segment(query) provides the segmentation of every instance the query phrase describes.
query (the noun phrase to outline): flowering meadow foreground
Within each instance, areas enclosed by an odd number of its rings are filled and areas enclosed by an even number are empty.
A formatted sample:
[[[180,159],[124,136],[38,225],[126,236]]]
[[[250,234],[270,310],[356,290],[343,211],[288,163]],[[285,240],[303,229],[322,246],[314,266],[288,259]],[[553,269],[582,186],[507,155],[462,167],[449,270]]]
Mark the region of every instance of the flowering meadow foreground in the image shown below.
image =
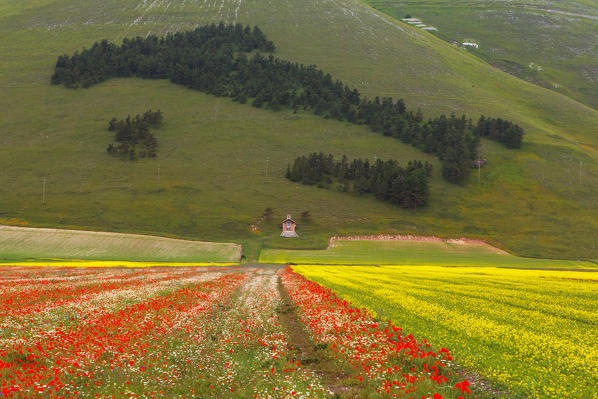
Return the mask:
[[[331,291],[305,279],[287,267],[229,267],[163,268],[131,269],[0,267],[0,397],[241,397],[280,398],[357,397],[446,398],[477,397],[476,389],[455,371],[449,349],[431,347],[427,342],[403,333],[401,329],[388,322],[375,321],[367,312],[337,298]]]

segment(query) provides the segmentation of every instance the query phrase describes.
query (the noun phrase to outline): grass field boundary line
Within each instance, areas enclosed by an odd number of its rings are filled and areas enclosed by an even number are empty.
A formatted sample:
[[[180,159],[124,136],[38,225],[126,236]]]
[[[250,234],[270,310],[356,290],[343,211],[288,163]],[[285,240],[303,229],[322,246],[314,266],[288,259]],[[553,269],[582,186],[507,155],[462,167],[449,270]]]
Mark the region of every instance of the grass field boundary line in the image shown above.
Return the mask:
[[[356,266],[364,266],[380,268],[381,267],[394,266],[403,267],[401,266],[412,267],[428,267],[430,266],[446,268],[461,268],[469,266],[457,265],[420,265],[386,264],[349,263],[325,263],[317,262],[319,263],[301,262],[286,262],[284,261],[277,263],[272,260],[271,264],[281,264],[294,266],[294,265],[317,266],[345,266],[349,267]],[[529,270],[561,271],[582,272],[598,272],[598,268],[577,268],[579,269],[571,268],[544,268],[524,267],[492,266],[484,266],[488,268],[506,269]],[[476,265],[471,267],[477,267]]]
[[[88,268],[150,268],[154,267],[158,268],[163,267],[220,267],[238,266],[240,263],[230,262],[173,262],[165,261],[161,262],[155,261],[121,261],[99,260],[60,259],[56,259],[48,262],[40,261],[36,259],[32,260],[21,260],[12,262],[0,261],[0,267],[46,267],[69,268],[77,268],[81,267]]]
[[[562,268],[544,268],[522,267],[515,267],[497,266],[497,268],[504,269],[508,269],[529,270],[533,270],[554,271],[565,271],[586,272],[598,272],[598,268],[594,269],[595,268],[582,268],[578,269]]]

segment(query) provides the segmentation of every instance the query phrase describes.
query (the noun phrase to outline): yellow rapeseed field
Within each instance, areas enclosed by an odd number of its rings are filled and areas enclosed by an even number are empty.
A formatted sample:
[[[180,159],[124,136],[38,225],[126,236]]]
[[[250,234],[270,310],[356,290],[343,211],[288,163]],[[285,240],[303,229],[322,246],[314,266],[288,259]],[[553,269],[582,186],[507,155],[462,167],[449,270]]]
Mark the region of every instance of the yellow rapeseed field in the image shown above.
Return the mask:
[[[413,333],[416,337],[429,339],[434,345],[449,348],[458,363],[468,370],[477,372],[514,393],[534,398],[598,398],[598,274],[589,272],[508,269],[488,267],[391,266],[327,266],[299,265],[292,268],[307,277],[334,290],[344,298],[368,310],[382,319],[390,319],[406,333]]]

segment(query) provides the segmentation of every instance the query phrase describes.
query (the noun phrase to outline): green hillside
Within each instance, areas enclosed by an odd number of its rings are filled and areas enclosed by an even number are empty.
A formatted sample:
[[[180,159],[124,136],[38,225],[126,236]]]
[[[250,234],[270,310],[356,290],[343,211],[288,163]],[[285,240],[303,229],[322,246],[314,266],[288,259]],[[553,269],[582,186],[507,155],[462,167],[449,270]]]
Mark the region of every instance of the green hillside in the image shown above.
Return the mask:
[[[432,35],[397,22],[354,0],[273,2],[262,0],[183,1],[147,0],[130,1],[48,0],[25,2],[0,0],[0,52],[10,55],[0,59],[0,106],[4,114],[0,121],[0,223],[151,233],[187,238],[242,242],[251,257],[263,246],[322,247],[330,234],[390,231],[481,237],[521,254],[573,258],[598,258],[596,246],[598,188],[598,112],[569,98],[512,77]],[[277,46],[277,57],[316,65],[367,95],[403,97],[410,108],[421,107],[426,115],[452,112],[506,117],[526,127],[527,135],[522,149],[514,151],[484,140],[482,156],[489,160],[480,177],[474,173],[464,187],[450,185],[440,178],[437,160],[395,140],[377,135],[365,127],[323,119],[310,114],[261,110],[189,90],[162,80],[114,79],[88,89],[73,90],[48,84],[57,56],[79,50],[104,37],[117,42],[125,37],[163,33],[220,21],[257,24]],[[429,208],[406,211],[371,199],[291,183],[282,177],[289,161],[310,151],[325,151],[340,156],[431,161],[437,166],[433,177]],[[142,112],[149,108],[163,110],[164,124],[157,132],[159,158],[127,162],[112,158],[104,151],[112,136],[107,130],[108,120]],[[298,220],[301,238],[291,242],[278,238],[278,223],[287,212],[297,216],[306,210],[312,217]],[[273,218],[258,222],[267,207],[274,209]],[[46,176],[46,204],[42,206],[42,181]],[[583,161],[581,185],[579,181],[579,160]],[[257,223],[259,232],[252,232],[248,225]],[[267,179],[266,159],[270,159]]]
[[[455,0],[400,1],[394,0],[366,0],[375,8],[398,18],[409,16],[420,19],[423,24],[438,28],[436,35],[450,42],[462,43],[470,40],[479,44],[479,48],[472,51],[497,67],[531,82],[567,95],[598,109],[598,0],[586,0],[561,1],[553,0],[528,0],[515,2],[506,0],[493,1]]]

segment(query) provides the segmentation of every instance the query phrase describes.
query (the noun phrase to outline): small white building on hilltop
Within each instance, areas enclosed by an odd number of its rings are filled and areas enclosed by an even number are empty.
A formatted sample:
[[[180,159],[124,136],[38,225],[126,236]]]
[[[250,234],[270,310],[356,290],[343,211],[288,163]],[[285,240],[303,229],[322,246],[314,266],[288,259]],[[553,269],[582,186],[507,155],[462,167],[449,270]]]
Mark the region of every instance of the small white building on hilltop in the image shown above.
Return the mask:
[[[472,42],[464,42],[461,44],[465,47],[469,47],[478,49],[479,48],[479,44]]]
[[[401,21],[426,31],[435,31],[439,30],[435,27],[425,25],[422,20],[418,18],[406,17],[407,18],[402,18]]]

